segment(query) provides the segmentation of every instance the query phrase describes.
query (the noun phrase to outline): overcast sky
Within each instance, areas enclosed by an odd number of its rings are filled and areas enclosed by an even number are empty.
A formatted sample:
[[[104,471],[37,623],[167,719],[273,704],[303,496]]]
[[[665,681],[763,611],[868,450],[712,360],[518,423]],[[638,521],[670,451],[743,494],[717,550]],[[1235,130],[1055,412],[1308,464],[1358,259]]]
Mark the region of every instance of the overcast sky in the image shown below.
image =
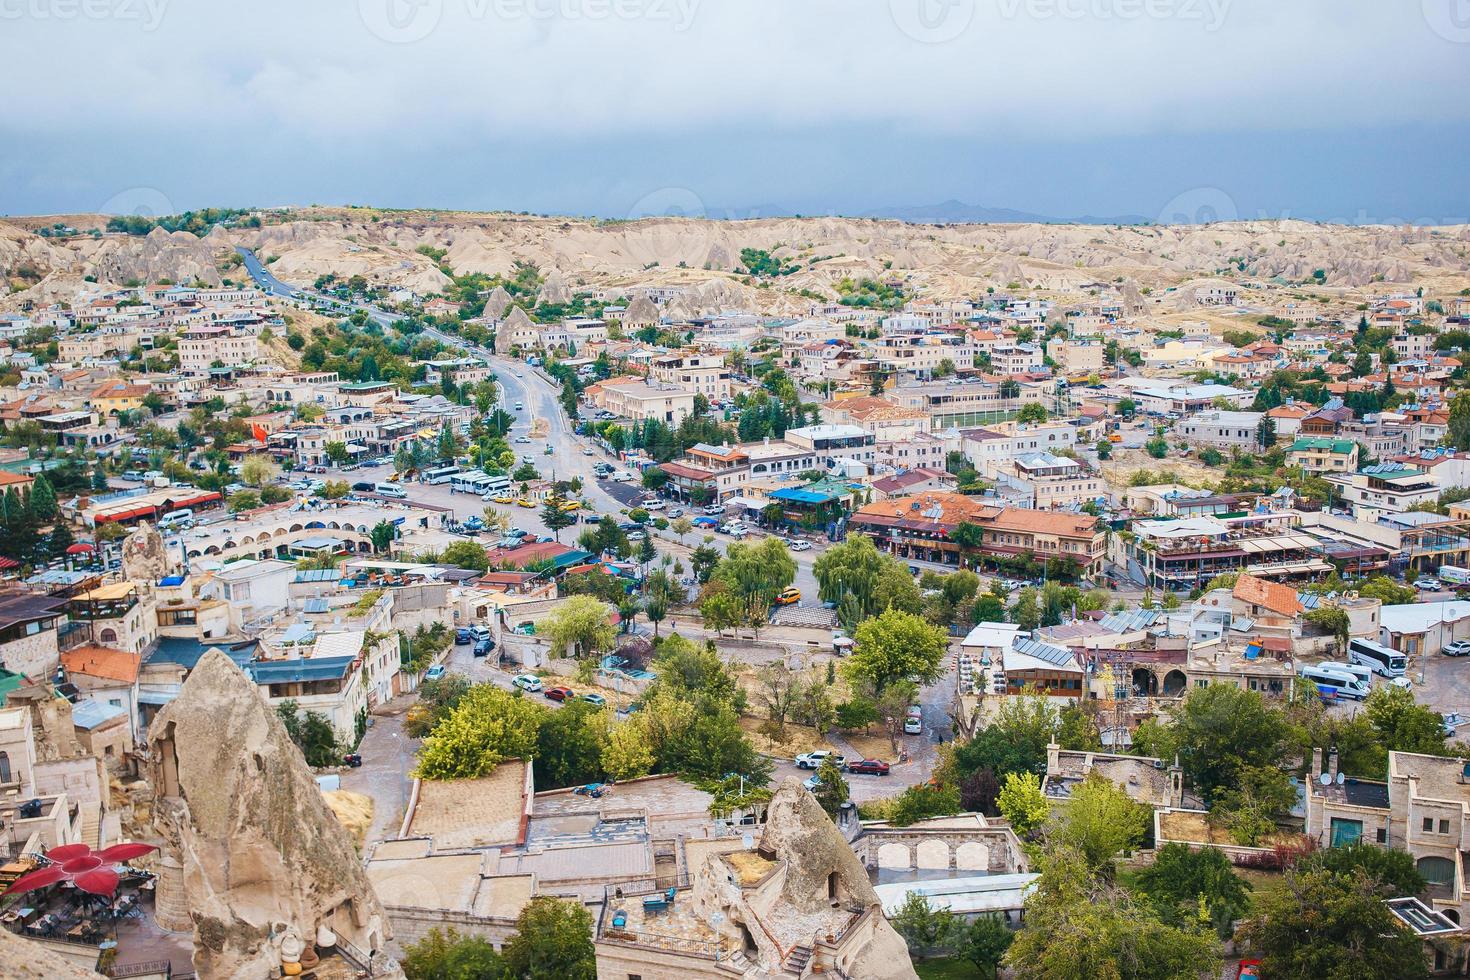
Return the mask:
[[[1332,220],[1441,222],[1470,219],[1470,12],[1466,0],[254,0],[246,5],[192,0],[0,0],[0,57],[7,69],[0,123],[0,212],[155,211],[218,205],[341,203],[624,215],[670,211],[756,217],[776,209],[847,214],[952,200],[1055,216],[1290,216]]]

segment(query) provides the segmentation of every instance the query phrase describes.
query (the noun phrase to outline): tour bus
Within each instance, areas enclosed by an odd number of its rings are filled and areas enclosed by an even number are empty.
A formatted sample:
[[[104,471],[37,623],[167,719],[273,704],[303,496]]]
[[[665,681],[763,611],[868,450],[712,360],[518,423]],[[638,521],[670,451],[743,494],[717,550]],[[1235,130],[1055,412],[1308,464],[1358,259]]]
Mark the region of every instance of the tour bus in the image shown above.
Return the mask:
[[[1443,565],[1438,571],[1438,577],[1444,582],[1456,585],[1470,585],[1470,569],[1451,565]]]
[[[471,470],[455,473],[450,480],[450,489],[452,493],[464,492],[479,493],[484,491],[475,489],[477,482],[487,479],[485,472],[479,470]]]
[[[426,470],[423,475],[426,483],[436,485],[449,483],[461,470],[456,466],[446,466]]]
[[[1344,672],[1329,669],[1324,665],[1303,665],[1299,671],[1299,676],[1320,686],[1335,689],[1339,696],[1359,700],[1365,699],[1369,692],[1368,688],[1355,677]]]
[[[1352,639],[1349,646],[1349,658],[1350,662],[1368,667],[1376,674],[1389,678],[1402,677],[1406,674],[1407,660],[1405,654],[1366,639]]]
[[[492,474],[484,477],[476,486],[476,490],[483,498],[486,494],[497,495],[509,493],[511,486],[511,479],[506,474]]]

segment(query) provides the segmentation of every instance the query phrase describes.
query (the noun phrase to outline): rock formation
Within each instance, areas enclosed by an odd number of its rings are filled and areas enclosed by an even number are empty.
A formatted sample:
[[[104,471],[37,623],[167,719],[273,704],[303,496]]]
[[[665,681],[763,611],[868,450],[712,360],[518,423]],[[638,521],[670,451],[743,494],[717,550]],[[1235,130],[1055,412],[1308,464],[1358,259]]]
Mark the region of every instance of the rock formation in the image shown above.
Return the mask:
[[[848,975],[873,980],[917,980],[906,945],[882,913],[880,901],[858,856],[815,798],[796,778],[788,778],[773,796],[759,847],[760,853],[773,854],[786,865],[780,901],[798,914],[813,914],[829,906],[835,890],[849,905],[878,910],[876,928],[858,957],[847,968]]]
[[[659,315],[656,305],[646,296],[639,296],[630,303],[622,315],[621,321],[625,330],[634,330],[657,325],[659,321]]]
[[[379,951],[389,936],[386,916],[362,868],[352,842],[325,802],[299,750],[244,673],[222,652],[210,651],[197,663],[177,698],[160,712],[149,732],[149,783],[154,789],[154,828],[164,840],[155,914],[164,928],[193,928],[195,968],[202,979],[262,980],[280,969],[283,945],[291,936],[350,943],[363,956]]]
[[[4,929],[0,929],[0,980],[100,980],[102,975],[76,966],[70,961],[36,942],[23,938]]]
[[[502,317],[512,304],[512,299],[509,293],[501,286],[496,286],[487,296],[484,308],[484,315],[493,319],[498,319]]]
[[[121,558],[124,578],[136,582],[141,581],[153,584],[168,573],[170,562],[162,535],[145,521],[140,523],[123,541]]]

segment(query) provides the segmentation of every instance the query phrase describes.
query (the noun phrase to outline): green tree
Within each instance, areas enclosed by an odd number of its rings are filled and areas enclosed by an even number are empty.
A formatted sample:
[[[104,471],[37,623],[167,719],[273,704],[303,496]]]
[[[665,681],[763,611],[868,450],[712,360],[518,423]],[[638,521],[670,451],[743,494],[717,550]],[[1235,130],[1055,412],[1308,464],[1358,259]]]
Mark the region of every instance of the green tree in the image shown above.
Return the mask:
[[[836,818],[843,804],[849,799],[850,793],[849,786],[832,757],[827,757],[818,769],[817,776],[820,781],[814,793],[815,797],[829,817]]]
[[[946,908],[931,908],[926,897],[918,891],[911,891],[895,914],[890,917],[890,923],[907,944],[911,953],[921,958],[944,952],[958,925],[953,914]]]
[[[541,630],[549,639],[555,650],[572,649],[576,658],[611,649],[617,635],[611,621],[613,610],[604,603],[589,595],[574,595],[561,602],[542,622]]]
[[[546,501],[542,508],[541,515],[542,522],[558,542],[560,531],[575,524],[576,520],[573,514],[563,509],[563,505],[567,502],[565,497],[558,495],[552,495]]]
[[[1026,927],[1017,934],[1003,961],[1017,980],[1121,980],[1190,980],[1220,971],[1220,947],[1212,935],[1197,930],[1172,927],[1159,920],[1147,904],[1136,901],[1127,891],[1090,875],[1085,860],[1074,851],[1064,848],[1040,860],[1040,875],[1024,904]]]
[[[375,553],[384,553],[388,551],[397,533],[397,527],[390,521],[384,520],[373,526],[369,534]]]
[[[248,456],[240,465],[240,477],[243,482],[250,486],[259,488],[275,479],[278,469],[268,457],[259,454]]]
[[[967,925],[959,926],[952,938],[956,955],[970,963],[981,977],[996,978],[997,968],[1014,939],[1014,935],[1001,916],[994,914],[980,914]]]
[[[559,980],[595,980],[597,974],[595,953],[592,941],[593,923],[591,913],[578,901],[567,901],[539,895],[524,906],[517,920],[517,933],[504,945],[502,954],[508,975],[518,978],[555,978]]]
[[[506,758],[530,759],[534,754],[540,725],[548,713],[546,709],[519,696],[483,683],[470,689],[451,712],[423,742],[413,775],[428,780],[476,778],[490,774]]]
[[[408,980],[500,980],[504,975],[504,964],[492,943],[478,936],[460,934],[451,927],[444,931],[434,927],[422,940],[405,946],[405,955],[401,965]]]
[[[1243,928],[1241,936],[1262,962],[1262,976],[1289,980],[1319,980],[1323,978],[1353,978],[1357,980],[1411,980],[1428,976],[1422,941],[1405,929],[1383,902],[1383,894],[1373,880],[1361,870],[1346,875],[1311,867],[1286,870],[1284,887],[1264,892],[1258,901],[1256,917]]]
[[[1282,713],[1267,703],[1258,692],[1243,690],[1232,685],[1211,685],[1190,691],[1178,712],[1175,726],[1180,762],[1197,790],[1209,802],[1221,788],[1233,785],[1242,769],[1274,767],[1283,755],[1288,726]]]
[[[1374,689],[1364,703],[1365,713],[1385,750],[1434,755],[1445,755],[1445,740],[1441,715],[1416,703],[1412,691],[1390,685],[1383,685]]]
[[[1417,591],[1412,587],[1399,584],[1389,577],[1380,575],[1372,577],[1358,587],[1358,592],[1365,597],[1379,599],[1383,605],[1401,605],[1413,603],[1417,600]]]
[[[1004,783],[997,798],[997,807],[1018,836],[1025,836],[1044,825],[1050,815],[1050,807],[1041,787],[1040,777],[1030,772],[1013,772],[1006,774]]]
[[[944,632],[914,614],[890,609],[862,623],[854,633],[855,651],[844,665],[844,670],[850,677],[867,680],[879,691],[895,681],[916,676],[922,683],[930,683],[938,677],[949,640]]]
[[[31,487],[28,499],[29,508],[31,513],[38,522],[44,524],[53,521],[57,515],[57,495],[50,481],[43,475],[37,475]]]
[[[340,751],[335,732],[328,718],[319,712],[299,712],[298,704],[293,700],[286,700],[277,705],[277,713],[292,741],[302,752],[307,764],[315,768],[322,768],[336,765],[341,762]]]
[[[1192,849],[1186,844],[1168,843],[1157,850],[1155,863],[1138,873],[1138,885],[1163,921],[1169,925],[1184,926],[1199,923],[1202,911],[1221,939],[1227,939],[1233,934],[1235,921],[1249,912],[1251,885],[1235,874],[1229,858],[1216,848]]]
[[[535,785],[551,789],[599,781],[603,777],[602,760],[606,746],[606,725],[601,716],[607,711],[584,701],[574,701],[546,715],[539,728],[534,763]]]
[[[922,599],[910,573],[902,563],[878,551],[870,538],[864,535],[856,535],[824,552],[814,564],[814,573],[819,585],[819,596],[823,601],[835,603],[840,621],[851,630],[864,620],[892,607],[915,614],[922,608]]]
[[[1360,871],[1368,876],[1387,896],[1421,896],[1427,888],[1427,882],[1419,871],[1414,856],[1406,852],[1359,841],[1343,845],[1320,849],[1301,859],[1296,866],[1298,871],[1321,869],[1343,876],[1351,876]]]
[[[1337,655],[1342,658],[1346,653],[1350,637],[1351,622],[1346,611],[1336,606],[1322,606],[1307,612],[1302,619],[1334,637],[1337,647]]]
[[[474,570],[483,573],[489,569],[489,559],[484,547],[476,541],[456,541],[447,546],[440,554],[440,561],[445,564],[464,569]]]
[[[350,457],[347,448],[346,443],[342,441],[329,441],[324,445],[323,450],[328,459],[335,465],[340,465]]]
[[[717,566],[710,578],[724,583],[749,614],[761,614],[772,606],[777,595],[794,581],[797,566],[784,544],[774,538],[768,538],[758,544],[736,543],[728,546],[725,558]]]
[[[1031,423],[1045,423],[1048,418],[1047,410],[1039,403],[1032,402],[1022,406],[1017,415],[1017,422],[1024,424]]]
[[[717,635],[734,629],[746,622],[745,610],[739,599],[735,595],[724,583],[712,583],[705,590],[700,601],[699,610],[706,629],[713,630]]]
[[[1016,601],[1010,609],[1010,620],[1015,623],[1023,630],[1033,630],[1041,626],[1041,609],[1036,589],[1027,587],[1021,590]]]
[[[1122,851],[1134,849],[1142,842],[1149,826],[1150,812],[1148,808],[1134,801],[1110,780],[1095,771],[1074,787],[1064,809],[1057,837],[1059,842],[1075,849],[1083,858],[1092,872],[1111,876],[1113,858]]]

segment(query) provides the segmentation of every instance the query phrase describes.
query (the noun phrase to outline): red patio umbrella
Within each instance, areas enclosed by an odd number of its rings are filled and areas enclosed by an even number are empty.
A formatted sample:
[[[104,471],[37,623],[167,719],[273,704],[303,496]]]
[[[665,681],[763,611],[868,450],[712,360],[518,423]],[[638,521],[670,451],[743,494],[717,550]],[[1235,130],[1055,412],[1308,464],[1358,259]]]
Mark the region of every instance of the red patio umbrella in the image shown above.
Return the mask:
[[[119,863],[147,854],[157,849],[154,845],[135,843],[121,843],[96,852],[86,844],[72,844],[53,847],[44,856],[53,863],[49,866],[23,875],[10,885],[3,894],[16,894],[38,889],[65,880],[71,880],[76,888],[89,893],[111,897],[115,893],[120,879],[115,867]]]
[[[79,542],[71,545],[66,549],[66,553],[72,555],[89,553],[95,550],[95,545],[85,542]]]

